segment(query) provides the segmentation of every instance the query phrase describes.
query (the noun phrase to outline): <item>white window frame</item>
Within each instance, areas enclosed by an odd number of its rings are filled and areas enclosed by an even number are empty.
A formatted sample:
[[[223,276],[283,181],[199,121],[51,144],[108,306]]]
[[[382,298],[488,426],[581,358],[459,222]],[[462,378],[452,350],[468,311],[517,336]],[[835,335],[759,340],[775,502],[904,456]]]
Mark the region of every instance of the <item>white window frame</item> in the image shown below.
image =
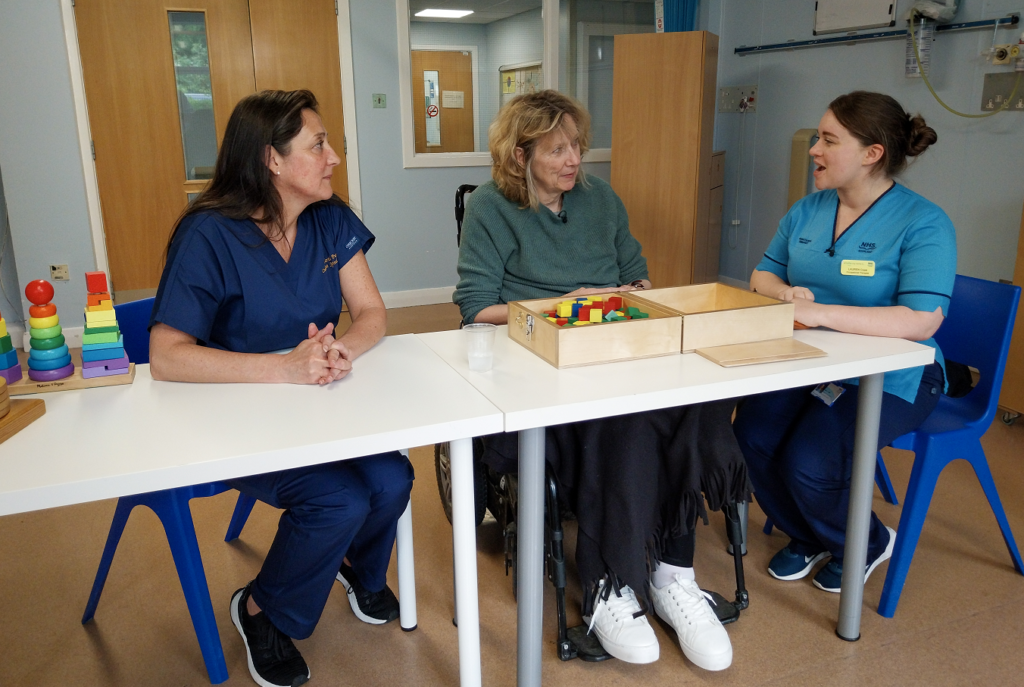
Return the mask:
[[[480,128],[480,104],[479,99],[480,95],[478,73],[479,67],[478,46],[458,45],[412,45],[410,51],[469,52],[471,56],[472,72],[473,101],[474,151],[478,151],[481,147]]]
[[[613,36],[623,34],[646,33],[654,33],[656,29],[653,25],[639,24],[617,24],[586,22],[578,22],[576,38],[576,97],[586,108],[588,100],[589,70],[589,42],[591,36]],[[594,148],[587,152],[586,162],[611,162],[611,147],[606,148]]]
[[[411,43],[410,34],[411,15],[408,0],[396,0],[399,70],[400,106],[403,158],[403,168],[419,168],[491,166],[492,162],[489,152],[441,153],[416,153],[412,101],[411,50],[416,49],[460,49],[455,47],[423,46],[414,48]],[[559,0],[542,0],[542,16],[544,36],[543,61],[543,87],[558,89],[557,77],[559,69],[558,50],[558,38]],[[474,138],[478,140],[477,127],[478,111],[476,104],[478,94],[476,69],[474,71]]]

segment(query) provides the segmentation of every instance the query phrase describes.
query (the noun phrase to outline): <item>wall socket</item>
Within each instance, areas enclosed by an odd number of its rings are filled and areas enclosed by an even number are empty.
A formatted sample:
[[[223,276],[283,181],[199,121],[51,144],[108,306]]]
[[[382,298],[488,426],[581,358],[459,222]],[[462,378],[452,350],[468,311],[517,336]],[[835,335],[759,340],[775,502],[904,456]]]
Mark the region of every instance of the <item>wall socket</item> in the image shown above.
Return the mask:
[[[749,86],[724,87],[719,89],[718,112],[723,113],[733,113],[756,112],[757,96],[757,91],[758,87],[754,84]]]
[[[69,281],[70,279],[69,266],[66,264],[50,264],[50,277],[55,281]]]
[[[1024,77],[1021,72],[998,72],[985,74],[981,104],[981,111],[993,111],[1001,108],[1013,92],[1018,79],[1020,77],[1020,84],[1006,111],[1020,112],[1024,113]]]

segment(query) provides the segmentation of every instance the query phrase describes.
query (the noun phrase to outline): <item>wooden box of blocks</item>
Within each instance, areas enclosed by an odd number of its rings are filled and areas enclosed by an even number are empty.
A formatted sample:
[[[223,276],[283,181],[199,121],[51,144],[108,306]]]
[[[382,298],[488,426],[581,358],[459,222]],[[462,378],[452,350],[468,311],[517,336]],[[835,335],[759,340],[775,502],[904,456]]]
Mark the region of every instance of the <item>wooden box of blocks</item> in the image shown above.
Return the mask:
[[[686,353],[706,348],[787,338],[792,338],[794,321],[794,304],[721,283],[708,283],[636,292],[636,300],[641,303],[659,306],[681,316],[681,351]]]
[[[508,336],[557,368],[564,368],[680,353],[681,317],[667,308],[654,303],[643,301],[627,291],[576,298],[564,297],[510,302]]]

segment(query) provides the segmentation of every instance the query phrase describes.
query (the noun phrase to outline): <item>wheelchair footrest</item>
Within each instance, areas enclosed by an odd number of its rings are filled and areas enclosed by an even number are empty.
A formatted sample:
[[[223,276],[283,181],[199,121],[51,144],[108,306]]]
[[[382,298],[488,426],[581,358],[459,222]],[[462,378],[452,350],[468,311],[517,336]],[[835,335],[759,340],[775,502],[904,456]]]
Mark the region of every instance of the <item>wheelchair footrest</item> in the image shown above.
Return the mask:
[[[602,647],[596,635],[588,633],[586,624],[567,629],[567,647],[559,647],[559,656],[563,661],[578,657],[584,661],[593,662],[603,661],[612,658]]]
[[[708,590],[703,590],[713,598],[712,608],[719,620],[723,625],[732,623],[739,619],[740,615],[740,610],[734,602],[729,601],[716,592]]]

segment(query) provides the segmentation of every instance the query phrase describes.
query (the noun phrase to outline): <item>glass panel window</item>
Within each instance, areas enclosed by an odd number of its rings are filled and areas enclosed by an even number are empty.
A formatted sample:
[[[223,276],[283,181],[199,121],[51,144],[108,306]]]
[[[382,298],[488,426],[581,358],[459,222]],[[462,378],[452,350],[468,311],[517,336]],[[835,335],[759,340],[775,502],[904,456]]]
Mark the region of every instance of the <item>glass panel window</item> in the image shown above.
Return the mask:
[[[611,147],[612,91],[614,56],[614,35],[655,32],[654,0],[643,2],[588,0],[560,0],[560,50],[564,64],[563,69],[562,90],[577,98],[589,111],[592,121],[591,149]]]
[[[468,0],[456,2],[448,0],[409,0],[410,15],[411,81],[416,153],[487,152],[487,130],[502,104],[518,93],[541,89],[544,34],[540,0]],[[439,7],[458,10],[473,11],[459,18],[422,16],[423,11]],[[435,74],[436,100],[431,98],[428,74]]]
[[[169,12],[168,16],[180,122],[182,137],[186,180],[212,179],[217,152],[217,143],[205,21],[205,12]]]

